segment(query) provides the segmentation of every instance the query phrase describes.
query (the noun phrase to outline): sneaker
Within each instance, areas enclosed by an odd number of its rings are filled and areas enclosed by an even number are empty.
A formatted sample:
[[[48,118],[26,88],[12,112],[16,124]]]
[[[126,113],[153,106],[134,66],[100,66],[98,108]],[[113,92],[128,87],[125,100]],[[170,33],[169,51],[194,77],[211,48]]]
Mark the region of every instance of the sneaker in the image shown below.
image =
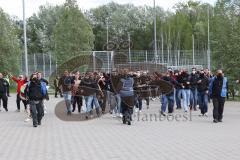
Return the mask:
[[[36,123],[35,125],[34,123],[33,127],[37,127]]]
[[[219,119],[218,122],[223,122],[222,119]]]
[[[24,122],[29,122],[31,119],[29,117],[25,119]]]
[[[136,113],[140,110],[138,108],[135,108],[135,113]]]
[[[143,112],[141,111],[143,110],[139,110],[139,113]]]
[[[165,113],[161,111],[161,115],[166,116],[166,114]]]
[[[41,125],[41,121],[40,122],[39,120],[38,125]]]
[[[121,119],[123,117],[122,113],[120,113],[119,116]]]
[[[5,111],[8,112],[8,108],[6,107],[4,107]]]
[[[155,98],[151,98],[152,101],[155,101],[157,99]]]
[[[202,116],[208,117],[208,114],[206,113]]]
[[[218,121],[219,120],[215,119],[214,118],[213,123],[218,123]]]

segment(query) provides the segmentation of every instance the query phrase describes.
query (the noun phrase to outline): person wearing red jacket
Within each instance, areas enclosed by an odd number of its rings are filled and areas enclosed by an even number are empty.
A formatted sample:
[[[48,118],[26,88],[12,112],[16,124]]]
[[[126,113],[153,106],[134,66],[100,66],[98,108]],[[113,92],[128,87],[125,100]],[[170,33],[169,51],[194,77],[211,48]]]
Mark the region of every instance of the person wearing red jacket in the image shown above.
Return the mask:
[[[27,83],[26,77],[25,79],[23,75],[19,75],[19,77],[17,78],[11,75],[10,76],[14,82],[15,81],[17,84],[17,97],[16,101],[17,105],[17,112],[20,112],[20,102],[22,101],[24,105],[25,109],[26,112],[27,106],[27,102],[26,100],[22,100],[20,97],[21,91],[21,87],[26,83]]]

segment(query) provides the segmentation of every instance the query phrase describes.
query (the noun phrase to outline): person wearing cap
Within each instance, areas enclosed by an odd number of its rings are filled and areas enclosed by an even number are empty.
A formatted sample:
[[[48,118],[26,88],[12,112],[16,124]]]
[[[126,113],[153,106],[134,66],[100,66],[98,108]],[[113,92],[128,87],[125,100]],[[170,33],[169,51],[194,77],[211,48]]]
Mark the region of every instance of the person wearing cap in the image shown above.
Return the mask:
[[[15,111],[20,112],[20,102],[22,101],[24,105],[25,111],[27,110],[27,101],[23,100],[21,100],[20,96],[21,92],[21,88],[26,82],[27,84],[27,81],[24,77],[23,75],[19,75],[19,77],[17,78],[13,76],[10,74],[10,76],[14,82],[15,81],[17,84],[17,96],[16,100],[17,106],[17,110]]]

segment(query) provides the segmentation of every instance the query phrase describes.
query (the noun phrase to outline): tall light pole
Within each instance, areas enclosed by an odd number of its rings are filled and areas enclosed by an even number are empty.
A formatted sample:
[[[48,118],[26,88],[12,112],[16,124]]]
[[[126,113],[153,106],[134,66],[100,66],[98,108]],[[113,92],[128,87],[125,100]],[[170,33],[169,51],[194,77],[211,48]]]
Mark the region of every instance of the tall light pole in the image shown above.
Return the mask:
[[[107,50],[108,52],[108,48],[109,38],[109,18],[105,19],[107,20],[106,24],[107,22]]]
[[[207,51],[208,63],[208,69],[211,70],[211,57],[210,44],[210,30],[209,17],[209,6],[208,9],[208,47]]]
[[[24,34],[24,46],[25,60],[25,73],[28,77],[28,62],[27,47],[27,42],[26,27],[25,12],[25,0],[22,0],[23,6],[23,20]]]
[[[129,53],[128,52],[129,55],[129,62],[131,66],[131,37],[129,32],[128,34],[128,41],[129,45],[128,43],[129,47],[128,51]]]
[[[154,60],[156,64],[157,62],[157,42],[156,27],[156,9],[155,0],[154,1]]]

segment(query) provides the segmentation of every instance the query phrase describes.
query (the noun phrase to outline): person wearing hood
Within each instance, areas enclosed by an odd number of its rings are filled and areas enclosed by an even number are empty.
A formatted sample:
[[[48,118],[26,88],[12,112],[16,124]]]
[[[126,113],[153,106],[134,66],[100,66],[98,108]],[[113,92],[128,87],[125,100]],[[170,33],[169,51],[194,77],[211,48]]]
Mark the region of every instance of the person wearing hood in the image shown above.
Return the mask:
[[[224,105],[226,96],[227,98],[228,86],[228,82],[227,77],[224,77],[224,74],[222,70],[218,70],[215,77],[212,78],[209,87],[209,92],[211,99],[212,97],[213,107],[213,122],[215,123],[222,122],[223,117]]]

